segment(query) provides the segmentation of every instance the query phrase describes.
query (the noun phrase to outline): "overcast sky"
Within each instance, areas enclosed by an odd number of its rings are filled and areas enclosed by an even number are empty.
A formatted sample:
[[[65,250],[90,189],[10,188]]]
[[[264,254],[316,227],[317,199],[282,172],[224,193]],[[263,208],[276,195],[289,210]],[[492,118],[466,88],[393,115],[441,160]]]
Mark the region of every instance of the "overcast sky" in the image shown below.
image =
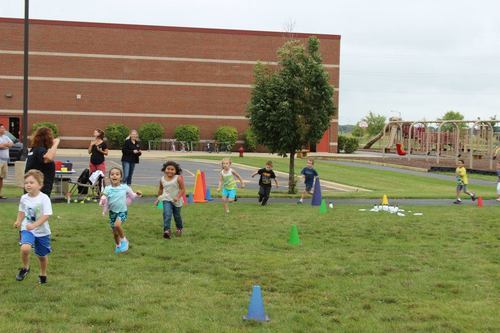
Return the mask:
[[[294,32],[341,34],[340,124],[354,124],[370,111],[387,116],[401,114],[404,119],[434,119],[450,110],[460,111],[468,119],[500,117],[500,0],[382,0],[378,1],[360,0],[187,0],[179,1],[145,0],[30,0],[30,17],[40,19],[47,19],[214,28],[283,31],[289,22],[294,22]],[[24,0],[1,0],[0,17],[24,17]]]

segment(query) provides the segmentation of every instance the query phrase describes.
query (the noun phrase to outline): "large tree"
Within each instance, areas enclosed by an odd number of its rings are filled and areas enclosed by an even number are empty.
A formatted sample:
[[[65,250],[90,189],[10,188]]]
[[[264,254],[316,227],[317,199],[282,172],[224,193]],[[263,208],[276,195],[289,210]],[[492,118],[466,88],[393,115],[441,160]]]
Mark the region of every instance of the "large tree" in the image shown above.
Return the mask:
[[[464,116],[459,112],[450,110],[451,111],[446,112],[442,118],[440,119],[443,120],[464,120]],[[450,124],[444,124],[441,128],[441,130],[445,132],[450,132],[457,128],[454,125]],[[459,123],[458,126],[459,129],[463,129],[467,127],[467,125],[463,123]]]
[[[258,143],[265,145],[272,152],[285,156],[289,153],[289,193],[295,193],[294,159],[296,151],[312,143],[318,143],[329,126],[331,118],[334,114],[333,95],[333,88],[329,82],[329,76],[323,67],[319,47],[319,40],[314,37],[310,37],[307,44],[307,49],[301,41],[291,40],[285,43],[278,51],[278,66],[273,68],[259,63],[254,68],[255,81],[247,111],[247,115],[250,120],[250,125],[257,138]]]

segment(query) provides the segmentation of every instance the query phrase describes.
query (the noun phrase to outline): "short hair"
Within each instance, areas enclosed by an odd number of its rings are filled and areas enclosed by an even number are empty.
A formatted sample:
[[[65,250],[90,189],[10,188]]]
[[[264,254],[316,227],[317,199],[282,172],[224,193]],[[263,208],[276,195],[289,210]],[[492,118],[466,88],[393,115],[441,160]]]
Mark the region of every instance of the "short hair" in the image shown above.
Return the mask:
[[[464,160],[463,159],[459,159],[458,162],[462,162],[460,163],[465,164]]]
[[[310,157],[308,158],[307,159],[308,163],[310,161],[314,166],[314,159]]]
[[[121,178],[123,178],[123,172],[121,168],[117,167],[113,167],[109,170],[108,174],[110,178],[111,174],[111,171],[114,170],[118,170],[120,173]]]
[[[266,163],[266,165],[268,165],[273,166],[273,162],[270,160],[269,159]]]
[[[98,139],[99,137],[102,141],[104,139],[104,135],[105,135],[104,131],[103,131],[100,129],[95,129],[96,132],[98,132]]]
[[[32,169],[25,173],[24,178],[25,179],[26,179],[31,176],[42,186],[43,186],[44,180],[44,176],[42,172],[38,170],[34,169]]]
[[[182,174],[182,170],[179,164],[174,161],[168,161],[164,163],[161,170],[162,172],[166,172],[165,171],[168,166],[173,166],[176,170],[176,175],[178,175]]]
[[[51,129],[47,127],[41,127],[37,129],[32,138],[32,147],[46,147],[44,148],[49,149],[52,147],[53,143],[53,134]]]

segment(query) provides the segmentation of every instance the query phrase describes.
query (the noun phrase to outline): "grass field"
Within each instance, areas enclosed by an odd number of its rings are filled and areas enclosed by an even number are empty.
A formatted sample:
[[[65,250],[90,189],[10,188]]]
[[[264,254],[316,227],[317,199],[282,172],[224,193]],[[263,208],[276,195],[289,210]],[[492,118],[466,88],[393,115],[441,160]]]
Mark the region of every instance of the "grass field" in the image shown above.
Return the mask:
[[[339,183],[363,188],[371,190],[371,192],[326,192],[326,197],[361,198],[380,198],[383,194],[387,194],[391,198],[453,198],[455,195],[455,182],[425,177],[425,175],[420,176],[403,174],[391,171],[373,169],[366,167],[360,167],[335,164],[325,161],[315,160],[315,168],[322,179]],[[269,158],[265,157],[243,157],[245,158],[234,157],[232,159],[234,163],[244,164],[258,168],[263,167]],[[494,185],[490,186],[478,185],[471,185],[468,189],[485,198],[494,198],[496,189]],[[288,173],[288,159],[276,157],[271,159],[275,170]],[[298,175],[306,163],[306,159],[296,159],[295,171]],[[203,159],[209,159],[220,160],[221,156],[208,157],[204,156]],[[469,175],[470,180],[474,178],[474,175]],[[256,195],[253,190],[252,196]]]
[[[54,253],[50,256],[48,285],[37,286],[38,264],[33,260],[32,271],[25,281],[17,282],[14,277],[20,264],[16,231],[12,227],[18,205],[2,203],[0,213],[0,247],[2,251],[0,270],[0,332],[498,332],[500,325],[499,309],[500,293],[500,242],[499,207],[460,206],[447,209],[440,207],[403,207],[422,212],[423,216],[398,217],[387,213],[362,212],[351,206],[336,207],[323,216],[309,205],[273,204],[267,207],[240,203],[233,204],[230,215],[223,216],[221,204],[200,204],[183,208],[185,231],[184,237],[166,241],[161,238],[162,227],[160,210],[142,203],[132,204],[125,229],[132,246],[127,254],[114,255],[111,231],[96,204],[55,204],[51,222]],[[272,322],[261,324],[241,321],[246,311],[253,284],[261,284],[267,314]],[[302,244],[296,247],[286,244],[292,223],[298,226]]]

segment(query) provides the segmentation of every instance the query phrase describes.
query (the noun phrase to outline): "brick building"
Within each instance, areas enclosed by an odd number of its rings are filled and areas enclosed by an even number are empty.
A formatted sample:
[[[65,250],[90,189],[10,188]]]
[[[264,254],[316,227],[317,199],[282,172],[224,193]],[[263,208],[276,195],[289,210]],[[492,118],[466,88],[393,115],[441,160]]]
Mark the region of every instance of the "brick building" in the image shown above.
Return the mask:
[[[253,81],[253,67],[258,60],[276,65],[276,51],[289,38],[282,33],[272,32],[151,26],[38,20],[30,20],[30,53],[29,122],[50,121],[59,125],[62,147],[86,147],[94,127],[105,128],[108,123],[121,123],[131,128],[139,128],[143,122],[159,122],[165,127],[165,138],[173,138],[175,127],[184,124],[199,125],[202,140],[211,139],[216,128],[222,125],[235,126],[241,135],[248,125],[245,113]],[[23,19],[0,18],[0,122],[8,123],[12,132],[16,133],[22,113],[23,59]],[[338,106],[340,36],[315,34],[321,40],[321,51],[325,68],[330,74],[331,82],[335,89],[334,102]],[[338,120],[332,118],[331,127],[317,147],[318,151],[336,152]],[[304,40],[312,34],[294,33],[293,37]]]

